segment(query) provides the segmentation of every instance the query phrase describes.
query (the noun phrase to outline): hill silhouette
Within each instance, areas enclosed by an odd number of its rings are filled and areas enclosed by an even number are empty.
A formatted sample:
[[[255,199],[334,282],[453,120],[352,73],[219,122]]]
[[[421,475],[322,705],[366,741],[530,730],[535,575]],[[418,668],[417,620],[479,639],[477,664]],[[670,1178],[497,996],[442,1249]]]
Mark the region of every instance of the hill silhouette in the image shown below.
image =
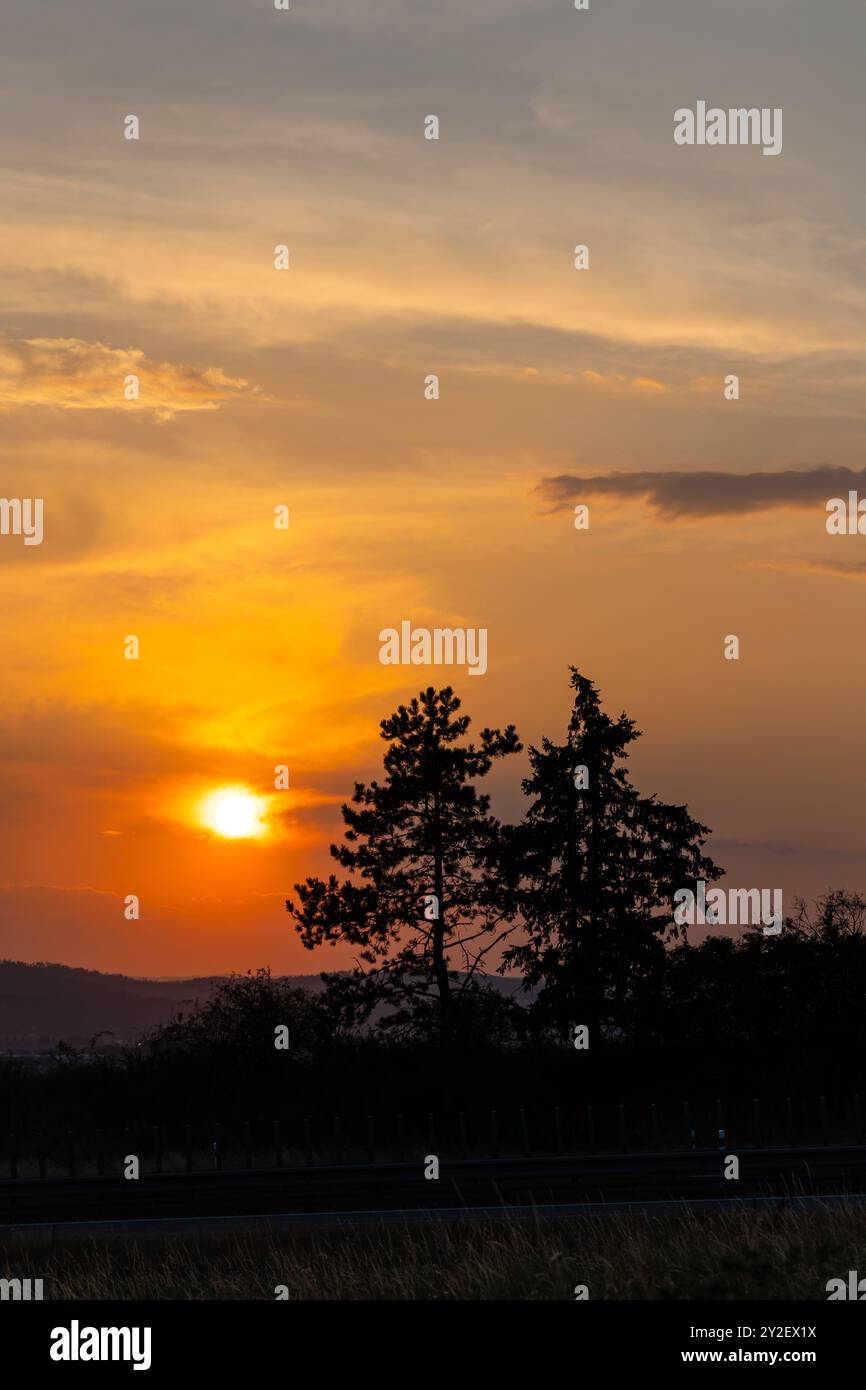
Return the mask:
[[[101,1044],[133,1043],[159,1025],[169,1022],[181,1008],[187,1011],[208,999],[217,986],[230,977],[221,975],[176,979],[137,978],[51,963],[0,960],[0,1051],[37,1054],[49,1051],[61,1041],[75,1047],[86,1047],[102,1033]],[[323,984],[319,974],[303,974],[278,977],[284,982],[314,994],[322,992]],[[516,979],[495,977],[488,982],[506,994],[514,993],[519,983]]]
[[[140,979],[51,963],[30,963],[6,960],[0,962],[0,1048],[7,1051],[42,1052],[61,1040],[74,1046],[87,1045],[98,1033],[111,1034],[102,1042],[132,1042],[154,1027],[169,1020],[182,1007],[204,1001],[223,977],[215,976],[176,980]],[[321,988],[317,976],[298,976],[292,981],[312,990]]]

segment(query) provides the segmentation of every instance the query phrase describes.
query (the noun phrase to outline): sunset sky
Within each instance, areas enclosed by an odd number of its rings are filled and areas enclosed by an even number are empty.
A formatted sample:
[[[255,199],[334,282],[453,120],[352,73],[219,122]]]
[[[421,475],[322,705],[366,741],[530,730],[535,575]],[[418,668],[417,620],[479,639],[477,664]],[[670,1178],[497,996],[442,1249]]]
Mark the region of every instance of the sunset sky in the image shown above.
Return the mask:
[[[297,879],[327,870],[341,802],[382,764],[377,722],[424,684],[454,684],[476,728],[515,722],[525,744],[565,733],[570,663],[595,680],[611,715],[625,709],[644,732],[631,763],[639,790],[682,803],[714,830],[709,849],[736,887],[783,887],[786,902],[836,887],[865,890],[866,537],[827,535],[825,501],[866,485],[866,220],[860,63],[866,14],[859,0],[628,0],[576,13],[570,0],[299,0],[285,14],[269,0],[5,0],[0,72],[0,154],[4,190],[0,421],[3,497],[44,497],[44,544],[0,535],[3,698],[0,704],[0,956],[166,977],[259,967],[302,973],[351,963],[348,953],[302,951],[282,904]],[[488,674],[380,665],[378,632],[403,620],[489,629]],[[674,145],[674,110],[700,101],[784,109],[784,152]],[[238,786],[259,797],[264,834],[229,839],[202,821],[203,798]],[[496,812],[519,816],[525,753],[490,777]],[[576,502],[590,505],[590,530],[573,529]],[[723,660],[725,635],[740,636],[741,660]],[[573,269],[575,244],[590,247],[590,271]],[[140,921],[123,918],[125,895],[141,897]],[[275,765],[289,766],[290,790],[273,791]],[[140,401],[123,400],[127,374],[140,376]],[[740,401],[723,399],[727,374],[740,376]],[[424,400],[427,374],[440,376],[441,400]],[[127,114],[139,115],[140,140],[123,139]],[[126,635],[140,637],[140,660],[124,660]],[[285,243],[291,269],[274,270],[274,246]],[[290,529],[274,529],[274,507],[290,508]],[[438,142],[423,138],[429,113],[442,123]]]

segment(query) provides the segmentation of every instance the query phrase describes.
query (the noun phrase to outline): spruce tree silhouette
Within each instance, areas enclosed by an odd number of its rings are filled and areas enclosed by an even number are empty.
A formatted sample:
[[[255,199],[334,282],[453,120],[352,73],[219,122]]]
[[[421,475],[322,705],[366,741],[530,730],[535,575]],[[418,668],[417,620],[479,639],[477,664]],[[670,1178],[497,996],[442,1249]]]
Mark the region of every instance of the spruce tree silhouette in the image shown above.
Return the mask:
[[[298,900],[285,902],[304,946],[311,949],[327,942],[355,945],[362,965],[350,975],[326,977],[331,1001],[343,1024],[358,1024],[381,1002],[389,1005],[384,1025],[416,1034],[435,1034],[447,1046],[462,1002],[476,985],[476,976],[489,952],[515,929],[497,871],[504,832],[489,810],[489,797],[478,793],[473,783],[487,774],[495,760],[521,750],[515,729],[481,731],[479,745],[462,742],[470,724],[450,686],[437,691],[431,686],[380,724],[382,738],[390,744],[384,758],[385,781],[356,785],[352,806],[342,806],[346,844],[331,847],[331,855],[361,882],[311,878],[295,886]]]
[[[558,745],[545,738],[540,749],[529,747],[531,776],[523,782],[524,792],[533,799],[522,825],[513,832],[509,859],[511,887],[518,892],[523,926],[520,941],[507,948],[504,965],[521,969],[526,985],[540,988],[534,1010],[543,1023],[562,1033],[580,1024],[590,1027],[590,1045],[599,1045],[602,1025],[633,1028],[664,967],[664,937],[678,935],[671,912],[674,890],[720,877],[722,872],[700,849],[710,830],[690,817],[686,808],[639,796],[623,766],[629,745],[641,735],[624,713],[613,721],[602,711],[595,684],[570,667],[575,698],[566,743]]]

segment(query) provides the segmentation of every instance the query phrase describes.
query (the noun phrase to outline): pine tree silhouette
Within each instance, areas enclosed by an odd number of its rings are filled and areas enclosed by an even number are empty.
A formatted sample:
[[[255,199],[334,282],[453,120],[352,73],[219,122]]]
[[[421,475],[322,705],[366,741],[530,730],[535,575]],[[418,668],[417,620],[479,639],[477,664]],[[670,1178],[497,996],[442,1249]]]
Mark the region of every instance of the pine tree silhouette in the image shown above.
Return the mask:
[[[355,876],[355,881],[311,878],[295,886],[298,900],[285,902],[305,948],[340,942],[359,946],[360,967],[349,977],[329,977],[331,997],[340,1007],[343,1021],[356,1024],[382,1002],[390,1005],[389,1026],[436,1033],[446,1044],[452,1036],[455,1015],[489,952],[515,929],[497,869],[502,843],[502,827],[489,811],[489,797],[478,793],[473,783],[487,774],[495,760],[521,750],[515,729],[482,730],[478,745],[463,742],[471,720],[457,713],[461,704],[451,688],[429,688],[380,724],[381,735],[390,745],[384,759],[385,781],[356,785],[352,806],[342,806],[346,844],[331,847],[331,855]],[[466,972],[457,985],[456,971]]]
[[[676,888],[721,877],[721,871],[700,850],[709,829],[691,818],[686,808],[639,796],[624,766],[628,746],[641,735],[624,713],[613,721],[603,712],[595,685],[571,667],[571,684],[576,694],[566,742],[558,746],[545,737],[540,748],[529,748],[531,774],[522,787],[532,801],[523,823],[512,835],[510,861],[511,886],[519,892],[524,938],[508,948],[504,962],[523,971],[526,985],[539,987],[536,1014],[559,1031],[586,1024],[596,1045],[603,1025],[622,1025],[663,966],[665,935],[678,935],[672,919],[672,897]]]

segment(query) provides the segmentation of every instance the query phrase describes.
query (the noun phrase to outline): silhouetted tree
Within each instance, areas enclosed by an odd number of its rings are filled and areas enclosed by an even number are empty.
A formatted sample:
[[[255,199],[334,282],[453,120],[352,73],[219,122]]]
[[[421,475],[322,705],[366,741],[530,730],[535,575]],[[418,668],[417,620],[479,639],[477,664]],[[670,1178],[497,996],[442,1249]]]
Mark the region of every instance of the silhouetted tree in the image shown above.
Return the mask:
[[[785,927],[789,933],[794,929],[807,936],[816,936],[825,939],[866,935],[866,900],[859,893],[851,893],[844,889],[832,891],[818,897],[813,911],[803,898],[795,898],[795,915],[785,920]]]
[[[317,997],[281,978],[273,978],[268,967],[219,981],[210,995],[151,1031],[143,1043],[146,1055],[179,1059],[183,1056],[213,1058],[221,1065],[241,1070],[250,1063],[273,1063],[275,1030],[280,1025],[289,1029],[292,1062],[314,1055],[324,1037],[321,1003]]]
[[[495,760],[521,750],[515,729],[482,730],[478,744],[463,742],[471,720],[457,713],[461,704],[449,686],[437,691],[431,686],[380,724],[381,736],[390,745],[384,757],[384,782],[356,783],[352,806],[342,807],[346,844],[331,847],[331,854],[356,880],[310,878],[295,887],[298,900],[285,902],[305,947],[312,949],[326,942],[356,945],[362,965],[351,975],[326,977],[330,1001],[337,1004],[345,1021],[355,1024],[367,1020],[378,1004],[388,1006],[379,1023],[384,1027],[419,1033],[435,1033],[447,1043],[463,1011],[477,1014],[478,974],[489,952],[514,930],[508,900],[497,872],[503,829],[489,811],[489,797],[477,792],[474,782],[487,774]]]
[[[613,721],[603,712],[595,685],[572,667],[571,684],[576,694],[566,742],[558,746],[545,737],[540,748],[529,748],[531,775],[522,785],[532,802],[523,823],[513,835],[511,863],[521,900],[524,937],[506,951],[505,964],[521,968],[527,985],[540,987],[535,1012],[558,1030],[586,1023],[597,1046],[601,1025],[634,1026],[664,966],[664,938],[678,934],[672,919],[672,895],[677,888],[720,877],[721,871],[700,850],[709,829],[690,818],[686,808],[639,796],[623,767],[629,745],[641,735],[624,713]]]
[[[711,934],[697,947],[678,947],[670,952],[659,1002],[658,1042],[670,1057],[685,1056],[699,1069],[702,1081],[738,1089],[747,1075],[755,1089],[761,1079],[776,1094],[803,1094],[804,1089],[827,1095],[853,1087],[866,1059],[866,1026],[862,1006],[866,977],[866,903],[860,895],[840,889],[820,897],[813,909],[798,898],[779,935],[765,938],[760,925],[735,936]]]

